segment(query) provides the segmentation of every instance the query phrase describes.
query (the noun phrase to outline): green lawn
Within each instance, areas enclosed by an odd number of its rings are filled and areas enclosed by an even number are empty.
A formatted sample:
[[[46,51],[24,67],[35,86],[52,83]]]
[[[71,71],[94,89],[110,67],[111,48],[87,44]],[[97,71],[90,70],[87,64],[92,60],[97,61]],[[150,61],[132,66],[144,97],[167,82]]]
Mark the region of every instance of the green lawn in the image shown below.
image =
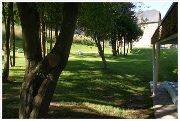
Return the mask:
[[[128,54],[128,57],[124,57],[123,55],[112,56],[111,48],[105,48],[105,55],[107,63],[108,70],[106,72],[103,68],[102,60],[96,53],[98,47],[84,45],[76,43],[72,43],[71,51],[68,63],[65,69],[59,78],[49,110],[47,118],[68,118],[72,119],[77,118],[79,119],[84,118],[141,118],[154,118],[154,112],[152,106],[152,99],[150,93],[150,86],[149,82],[152,81],[152,48],[133,48],[133,52],[135,52],[138,54]],[[19,91],[23,80],[25,68],[24,55],[23,53],[16,53],[16,67],[10,67],[9,79],[8,77],[9,83],[2,83],[2,91],[3,95],[2,100],[2,118],[18,118],[19,108],[20,103],[18,91]],[[161,49],[160,52],[159,77],[159,81],[163,82],[166,81],[178,81],[178,50],[168,49]],[[21,38],[17,38],[16,43],[16,49],[22,49],[22,42]],[[4,65],[4,51],[2,51],[2,72]],[[82,49],[83,55],[79,55],[78,49]]]

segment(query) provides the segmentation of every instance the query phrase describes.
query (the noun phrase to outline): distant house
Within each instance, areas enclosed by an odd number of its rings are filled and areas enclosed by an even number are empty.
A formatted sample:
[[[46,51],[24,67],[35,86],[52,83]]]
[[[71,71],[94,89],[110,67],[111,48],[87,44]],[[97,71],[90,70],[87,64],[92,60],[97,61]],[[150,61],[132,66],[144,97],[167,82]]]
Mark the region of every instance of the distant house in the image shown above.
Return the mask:
[[[141,28],[144,32],[143,36],[141,38],[140,37],[138,42],[133,42],[133,46],[136,47],[151,47],[151,38],[155,31],[158,26],[159,15],[159,11],[158,11],[154,9],[152,10],[143,11],[140,13],[136,13],[136,16],[138,20],[138,22],[137,22],[140,27],[141,25]]]

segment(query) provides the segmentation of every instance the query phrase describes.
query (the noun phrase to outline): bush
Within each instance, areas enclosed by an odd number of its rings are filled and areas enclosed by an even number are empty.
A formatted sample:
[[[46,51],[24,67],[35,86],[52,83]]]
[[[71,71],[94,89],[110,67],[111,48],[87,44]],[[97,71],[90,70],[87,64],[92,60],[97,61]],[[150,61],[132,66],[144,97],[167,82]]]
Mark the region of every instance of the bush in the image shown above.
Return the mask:
[[[73,43],[81,44],[91,46],[96,46],[96,44],[94,40],[90,37],[87,37],[83,35],[75,34],[74,33]]]

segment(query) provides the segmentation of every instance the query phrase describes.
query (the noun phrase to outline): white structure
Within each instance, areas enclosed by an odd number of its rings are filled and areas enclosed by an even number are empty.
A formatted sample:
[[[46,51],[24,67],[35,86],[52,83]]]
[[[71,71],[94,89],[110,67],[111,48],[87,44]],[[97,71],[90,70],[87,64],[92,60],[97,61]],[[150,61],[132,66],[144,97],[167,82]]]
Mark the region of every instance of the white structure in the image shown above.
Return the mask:
[[[160,49],[160,45],[163,44],[178,44],[178,4],[177,2],[173,2],[173,4],[171,6],[163,19],[164,20],[161,20],[161,16],[159,12],[159,20],[158,27],[152,36],[151,40],[151,44],[153,44],[153,94],[155,97],[156,93],[158,78],[159,65]],[[156,59],[155,57],[155,43],[156,45]],[[174,27],[172,29],[168,28],[170,27]],[[171,19],[172,19],[170,23],[169,20]],[[156,60],[156,63],[155,61]]]
[[[165,89],[168,91],[172,99],[172,101],[175,105],[178,110],[178,83],[168,82],[170,81],[165,81],[164,84]]]
[[[140,27],[141,25],[141,28],[144,32],[142,37],[141,38],[140,37],[138,42],[133,42],[133,46],[136,47],[150,47],[151,45],[151,38],[153,34],[157,28],[158,26],[159,12],[156,10],[155,9],[151,10],[144,11],[141,13],[136,13],[136,16],[138,20],[138,22],[137,22]]]
[[[78,52],[81,52],[80,48],[79,50],[78,48]]]

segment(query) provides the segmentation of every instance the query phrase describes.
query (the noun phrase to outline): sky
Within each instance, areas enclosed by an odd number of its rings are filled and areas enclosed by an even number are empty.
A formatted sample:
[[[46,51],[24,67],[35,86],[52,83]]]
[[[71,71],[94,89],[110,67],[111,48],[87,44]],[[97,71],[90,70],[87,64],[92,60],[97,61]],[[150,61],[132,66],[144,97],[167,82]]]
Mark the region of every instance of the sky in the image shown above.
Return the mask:
[[[158,11],[160,11],[161,15],[161,19],[163,19],[166,13],[169,9],[171,6],[173,2],[143,2],[144,4],[143,5],[139,4],[136,5],[141,5],[142,7],[141,6],[142,10],[142,11],[156,9]]]

